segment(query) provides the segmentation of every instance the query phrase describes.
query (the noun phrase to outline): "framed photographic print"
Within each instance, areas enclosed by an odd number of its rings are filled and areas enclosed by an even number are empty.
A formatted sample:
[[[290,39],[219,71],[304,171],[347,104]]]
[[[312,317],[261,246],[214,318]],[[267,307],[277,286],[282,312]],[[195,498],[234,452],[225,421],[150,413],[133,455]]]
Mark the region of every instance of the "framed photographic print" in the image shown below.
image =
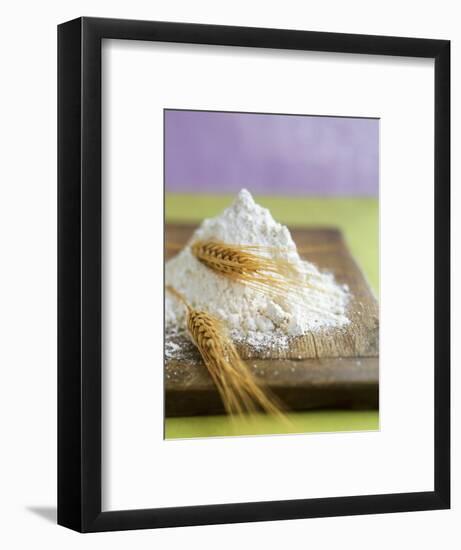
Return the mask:
[[[58,26],[58,266],[58,524],[84,532],[440,509],[450,506],[450,293],[450,42],[439,40],[92,18],[83,17]]]

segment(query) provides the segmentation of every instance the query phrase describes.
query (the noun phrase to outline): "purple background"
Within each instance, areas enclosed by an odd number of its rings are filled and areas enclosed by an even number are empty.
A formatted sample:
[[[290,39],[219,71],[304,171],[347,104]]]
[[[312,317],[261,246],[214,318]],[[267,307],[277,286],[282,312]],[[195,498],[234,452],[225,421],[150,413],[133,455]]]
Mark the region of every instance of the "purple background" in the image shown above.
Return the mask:
[[[170,192],[235,193],[242,187],[246,187],[255,194],[336,196],[377,196],[379,181],[379,121],[375,119],[346,118],[215,112],[166,110],[165,115],[165,178],[166,190]]]

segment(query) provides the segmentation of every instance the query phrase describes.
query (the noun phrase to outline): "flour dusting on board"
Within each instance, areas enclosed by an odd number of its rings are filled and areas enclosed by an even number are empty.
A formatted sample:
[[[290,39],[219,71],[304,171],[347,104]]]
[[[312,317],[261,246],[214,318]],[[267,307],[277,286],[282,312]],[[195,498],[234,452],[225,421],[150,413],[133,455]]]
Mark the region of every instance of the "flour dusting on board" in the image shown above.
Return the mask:
[[[301,259],[288,229],[274,220],[269,210],[256,204],[248,190],[242,189],[232,205],[216,218],[204,220],[183,250],[165,264],[165,281],[183,295],[195,310],[204,310],[223,321],[234,340],[258,349],[282,348],[288,345],[290,338],[308,333],[348,325],[347,312],[349,293],[347,287],[336,283],[333,275],[319,271],[315,265]],[[296,296],[266,293],[220,275],[204,265],[192,254],[190,245],[198,240],[202,241],[211,240],[237,245],[258,245],[264,248],[266,256],[289,261],[302,279]],[[165,306],[167,334],[185,331],[185,307],[167,292]],[[166,358],[174,358],[180,353],[178,346],[166,340]]]

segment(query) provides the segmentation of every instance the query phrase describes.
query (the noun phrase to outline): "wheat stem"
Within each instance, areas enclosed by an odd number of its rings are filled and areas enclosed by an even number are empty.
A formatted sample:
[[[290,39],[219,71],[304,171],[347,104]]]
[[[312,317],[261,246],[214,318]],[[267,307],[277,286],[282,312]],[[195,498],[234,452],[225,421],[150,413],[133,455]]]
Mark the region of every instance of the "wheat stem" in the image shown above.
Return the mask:
[[[197,311],[190,306],[184,296],[170,285],[165,288],[186,307],[187,313],[186,317],[188,332],[201,355],[205,365],[220,395],[227,413],[231,415],[238,415],[255,412],[259,409],[283,419],[286,421],[286,417],[282,412],[282,408],[275,397],[257,384],[247,367],[240,357],[222,322],[205,311]]]
[[[267,257],[254,253],[254,250],[270,250],[270,248],[254,245],[236,245],[224,243],[217,241],[199,241],[191,244],[191,252],[200,262],[211,270],[236,282],[240,282],[260,291],[277,295],[289,300],[303,298],[306,288],[316,289],[314,281],[318,277],[312,273],[306,282],[306,272],[300,269],[291,262],[284,259]]]
[[[330,253],[337,250],[337,246],[333,245],[310,245],[308,246],[297,246],[296,251],[301,254],[308,253]],[[250,250],[251,249],[261,251],[274,252],[278,253],[283,252],[290,252],[290,249],[286,247],[282,247],[258,245],[241,245],[246,249]],[[184,249],[185,245],[180,243],[172,242],[167,242],[165,246],[165,250],[178,251]],[[233,246],[239,246],[238,244]]]

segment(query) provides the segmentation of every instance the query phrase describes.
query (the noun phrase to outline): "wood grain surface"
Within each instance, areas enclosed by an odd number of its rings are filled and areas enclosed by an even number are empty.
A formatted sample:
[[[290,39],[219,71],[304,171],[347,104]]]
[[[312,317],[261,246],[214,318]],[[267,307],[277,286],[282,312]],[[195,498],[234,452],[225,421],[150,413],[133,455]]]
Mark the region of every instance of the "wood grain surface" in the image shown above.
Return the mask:
[[[260,383],[267,385],[291,410],[301,410],[320,407],[361,408],[378,408],[379,305],[362,273],[348,250],[340,232],[335,229],[289,228],[302,257],[314,263],[319,269],[332,272],[339,283],[348,285],[351,295],[347,313],[352,322],[344,328],[311,333],[292,339],[287,349],[277,349],[257,350],[247,346],[239,346],[239,351]],[[181,336],[176,341],[185,351],[181,360],[165,360],[165,411],[167,416],[174,416],[223,413],[219,397],[195,347]],[[166,259],[178,252],[168,244],[182,245],[187,242],[196,226],[191,225],[166,224]]]

